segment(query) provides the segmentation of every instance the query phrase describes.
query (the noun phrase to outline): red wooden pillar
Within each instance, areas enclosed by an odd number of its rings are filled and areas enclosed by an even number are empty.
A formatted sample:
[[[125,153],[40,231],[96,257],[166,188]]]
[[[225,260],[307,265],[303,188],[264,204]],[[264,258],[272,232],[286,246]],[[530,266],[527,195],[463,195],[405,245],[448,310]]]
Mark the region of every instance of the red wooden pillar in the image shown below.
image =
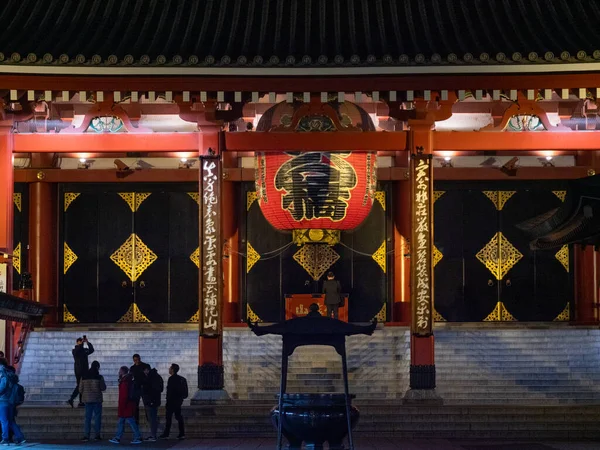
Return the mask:
[[[238,232],[239,226],[239,193],[238,184],[234,182],[229,182],[225,180],[222,185],[222,208],[223,252],[223,276],[224,280],[223,299],[223,324],[240,323],[239,280],[239,236]],[[238,158],[229,152],[223,153],[223,165],[226,167],[234,167],[238,165],[233,162]]]
[[[598,255],[593,246],[589,246],[583,247],[579,245],[574,245],[575,284],[575,322],[579,324],[593,324],[598,322],[598,289],[600,262],[598,259]]]
[[[13,164],[12,159],[13,155],[12,124],[3,124],[0,124],[0,253],[5,253],[12,254],[13,248],[13,195],[14,191],[13,176]],[[12,354],[12,321],[6,321],[5,336],[5,346],[4,351],[10,362]],[[7,276],[6,293],[12,293],[12,266],[9,261],[7,264]]]
[[[409,147],[411,154],[410,170],[411,222],[410,258],[411,274],[411,345],[410,388],[402,399],[406,403],[441,403],[441,398],[435,393],[436,381],[434,350],[433,319],[434,301],[433,260],[432,254],[433,244],[433,140],[432,121],[416,120],[410,123],[411,129],[409,133]]]
[[[56,185],[52,183],[40,182],[30,183],[29,190],[29,269],[32,275],[33,287],[33,300],[53,307],[44,318],[44,326],[52,326],[57,324],[58,311],[57,274],[58,263],[57,252],[57,198]]]
[[[192,404],[229,398],[224,389],[223,347],[223,273],[222,269],[223,237],[223,229],[222,162],[220,152],[223,138],[218,127],[208,127],[204,126],[202,135],[200,151],[200,181],[199,185],[200,213],[200,265],[199,308],[200,312],[199,337],[198,391],[191,400]]]
[[[393,197],[394,205],[394,292],[392,317],[392,321],[409,324],[411,319],[410,286],[410,246],[411,224],[411,202],[410,183],[407,181],[399,181],[394,183],[394,193]],[[407,174],[410,169],[406,168]]]
[[[0,252],[12,254],[13,246],[13,194],[14,190],[13,179],[13,168],[12,157],[13,143],[12,126],[5,125],[0,123]],[[7,277],[11,281],[11,270]],[[10,281],[8,281],[8,287],[10,288]],[[9,288],[7,292],[12,292]]]

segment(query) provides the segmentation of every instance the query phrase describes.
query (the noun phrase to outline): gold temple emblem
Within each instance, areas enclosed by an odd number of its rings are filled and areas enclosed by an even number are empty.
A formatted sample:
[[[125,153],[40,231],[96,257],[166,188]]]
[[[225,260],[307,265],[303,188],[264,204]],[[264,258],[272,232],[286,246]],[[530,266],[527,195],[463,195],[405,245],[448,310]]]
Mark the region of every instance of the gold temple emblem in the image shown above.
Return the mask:
[[[199,193],[197,192],[188,192],[187,194],[198,204],[200,204],[199,197]]]
[[[445,322],[446,320],[434,307],[433,314],[433,318],[435,322]]]
[[[564,202],[566,197],[567,191],[552,191],[553,194],[563,202]]]
[[[434,198],[433,199],[434,204],[442,195],[444,195],[446,191],[434,191],[433,194]]]
[[[200,313],[199,309],[197,312],[186,321],[188,323],[199,323]]]
[[[63,306],[63,323],[78,323],[79,321],[68,309],[65,303]]]
[[[477,253],[476,258],[485,265],[496,278],[498,280],[502,280],[508,271],[521,260],[523,256],[504,236],[500,231]]]
[[[13,201],[19,212],[22,212],[22,194],[20,193],[13,193]]]
[[[374,316],[373,320],[375,320],[378,322],[386,322],[387,318],[387,307],[386,303],[384,303],[381,308],[379,312]]]
[[[494,308],[494,310],[482,321],[517,321],[508,311],[505,306],[503,302],[498,302]]]
[[[553,321],[569,321],[570,319],[570,302],[568,302],[563,310]]]
[[[133,303],[128,310],[117,322],[120,323],[132,323],[130,322],[139,323],[150,323],[151,321],[143,314],[139,308],[136,303]]]
[[[324,229],[294,229],[292,232],[292,239],[294,243],[300,246],[306,243],[318,243],[332,245],[338,244],[340,240],[340,230]]]
[[[433,245],[432,252],[432,267],[434,267],[442,260],[443,256],[443,255],[435,245]]]
[[[494,204],[497,210],[502,210],[505,205],[508,201],[517,191],[482,191],[482,193],[488,197]]]
[[[17,273],[21,274],[21,243],[19,242],[15,248],[13,250],[12,266],[17,272]]]
[[[386,195],[385,191],[376,191],[375,196],[375,200],[379,202],[381,206],[384,211],[386,210]]]
[[[150,193],[136,193],[128,192],[126,193],[118,193],[118,195],[126,201],[130,208],[132,212],[136,212],[144,201],[152,194]]]
[[[121,247],[109,257],[128,276],[131,281],[136,281],[141,274],[157,259],[157,255],[152,252],[136,234],[132,234]]]
[[[319,280],[323,275],[340,257],[330,245],[322,244],[306,244],[293,255],[294,260],[303,267],[310,276],[315,280]]]
[[[569,263],[569,249],[568,245],[564,245],[555,255],[555,257],[563,266],[568,273],[570,268]]]
[[[66,274],[69,269],[75,262],[78,258],[78,257],[68,245],[65,241],[64,243],[64,247],[63,266],[63,274]]]
[[[192,262],[199,268],[200,268],[200,255],[199,246],[189,257]]]
[[[65,213],[73,201],[81,195],[80,193],[76,193],[66,192],[68,193],[64,193],[64,211]]]
[[[254,312],[248,303],[247,305],[246,311],[247,315],[247,320],[248,320],[253,323],[255,323],[262,322],[262,321],[258,315],[254,313]]]
[[[260,255],[252,246],[249,242],[247,242],[246,261],[246,266],[247,264],[246,270],[248,274],[252,268],[260,259]]]
[[[385,239],[380,246],[372,255],[372,259],[380,266],[384,273],[386,273],[386,244]]]
[[[247,210],[251,210],[250,209],[252,205],[258,198],[258,193],[255,191],[247,192]]]

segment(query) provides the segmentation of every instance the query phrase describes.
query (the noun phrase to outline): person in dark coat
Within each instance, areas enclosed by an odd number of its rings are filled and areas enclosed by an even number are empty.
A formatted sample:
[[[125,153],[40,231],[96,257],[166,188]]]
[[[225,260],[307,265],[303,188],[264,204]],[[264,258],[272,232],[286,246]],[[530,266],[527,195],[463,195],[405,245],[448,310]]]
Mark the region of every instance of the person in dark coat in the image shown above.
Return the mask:
[[[132,357],[134,364],[130,367],[129,372],[133,378],[134,388],[140,395],[140,399],[138,399],[134,416],[137,424],[139,425],[139,401],[141,398],[142,386],[146,377],[145,372],[146,368],[150,369],[150,365],[142,362],[141,358],[139,354],[134,354]]]
[[[145,377],[142,387],[142,398],[147,420],[150,425],[150,436],[144,440],[148,442],[156,442],[157,438],[158,418],[158,409],[161,404],[161,394],[164,389],[164,382],[162,378],[157,372],[156,368],[152,369],[149,366],[144,369]]]
[[[332,317],[338,320],[338,309],[342,302],[341,285],[339,281],[335,279],[333,272],[329,272],[327,275],[327,280],[323,284],[323,292],[325,295],[325,300],[324,302],[327,308],[327,317]]]
[[[179,365],[173,363],[169,369],[170,376],[167,385],[166,408],[166,423],[164,431],[160,438],[165,440],[169,437],[172,420],[172,416],[175,415],[179,428],[179,434],[177,438],[181,440],[185,438],[184,420],[181,414],[181,407],[184,401],[188,396],[188,389],[187,380],[183,377],[178,375],[179,369]]]
[[[88,356],[94,352],[94,346],[88,341],[86,335],[85,337],[76,339],[76,344],[72,351],[72,353],[74,360],[74,371],[77,384],[71,396],[67,402],[71,407],[74,407],[74,401],[79,395],[79,407],[83,407],[84,405],[81,398],[81,394],[79,392],[79,385],[82,377],[88,373],[89,365]],[[87,348],[83,346],[87,343]]]
[[[319,310],[320,309],[318,304],[316,303],[312,303],[309,307],[309,312],[307,315],[307,317],[322,317]]]

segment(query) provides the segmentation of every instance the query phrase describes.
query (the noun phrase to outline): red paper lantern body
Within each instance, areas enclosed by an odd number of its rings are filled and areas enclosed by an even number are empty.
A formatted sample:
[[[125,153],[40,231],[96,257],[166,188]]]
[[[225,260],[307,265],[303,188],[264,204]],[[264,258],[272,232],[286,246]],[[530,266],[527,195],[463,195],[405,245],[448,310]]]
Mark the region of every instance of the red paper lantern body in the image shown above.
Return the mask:
[[[376,152],[354,152],[340,153],[318,152],[305,152],[303,153],[258,153],[256,157],[256,188],[261,209],[266,219],[276,228],[281,230],[304,229],[326,229],[349,230],[358,226],[368,215],[373,204],[376,185]]]

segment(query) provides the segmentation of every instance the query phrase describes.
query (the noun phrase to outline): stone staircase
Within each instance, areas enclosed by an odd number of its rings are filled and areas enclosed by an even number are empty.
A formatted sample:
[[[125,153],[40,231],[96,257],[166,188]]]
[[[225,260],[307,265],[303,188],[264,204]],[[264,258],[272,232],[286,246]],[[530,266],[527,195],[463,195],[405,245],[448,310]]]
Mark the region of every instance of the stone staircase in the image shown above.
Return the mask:
[[[436,330],[436,364],[438,391],[447,405],[527,405],[600,404],[600,330],[588,328],[554,327],[546,329],[443,326]],[[173,361],[181,365],[181,374],[186,377],[192,394],[197,384],[197,331],[189,326],[186,330],[162,329],[149,330],[117,329],[100,331],[64,330],[48,330],[32,332],[28,340],[20,375],[27,392],[27,404],[48,405],[64,404],[74,386],[71,350],[76,338],[86,333],[96,349],[90,360],[98,359],[108,385],[104,400],[107,406],[116,404],[118,367],[131,364],[132,353],[139,353],[144,361],[156,367],[166,381],[169,366]],[[354,336],[347,340],[348,363],[351,392],[357,395],[357,402],[378,401],[399,401],[409,387],[409,330],[397,327],[381,327],[371,336]],[[233,400],[256,401],[271,405],[278,391],[280,376],[281,338],[276,336],[255,337],[247,328],[228,328],[224,333],[225,388]],[[290,358],[288,392],[343,392],[340,358],[331,347],[299,347]]]

